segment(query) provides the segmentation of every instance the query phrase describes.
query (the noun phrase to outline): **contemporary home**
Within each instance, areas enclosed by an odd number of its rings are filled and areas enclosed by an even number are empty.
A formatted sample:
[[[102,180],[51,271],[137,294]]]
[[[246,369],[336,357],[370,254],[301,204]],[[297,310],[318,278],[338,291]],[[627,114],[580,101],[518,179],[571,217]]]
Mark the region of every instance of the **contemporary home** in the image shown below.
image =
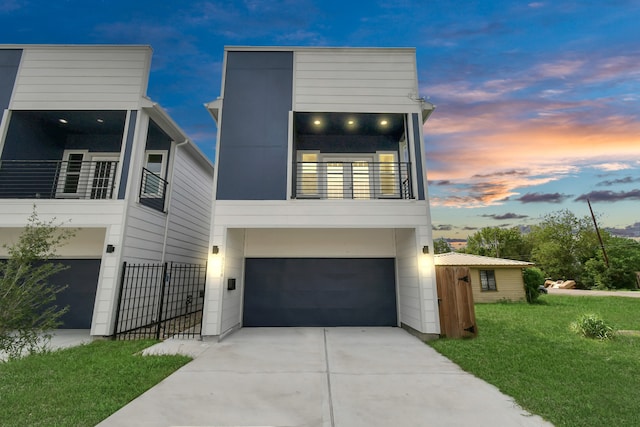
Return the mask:
[[[521,301],[526,299],[522,270],[535,265],[533,263],[506,259],[459,253],[450,252],[435,255],[435,262],[436,268],[447,267],[467,267],[469,271],[469,276],[474,302],[478,303],[489,302],[495,302],[503,300]]]
[[[58,251],[62,262],[70,267],[60,281],[69,285],[58,303],[71,305],[63,328],[90,328],[93,336],[111,335],[124,263],[160,263],[168,261],[205,264],[210,251],[209,240],[213,175],[213,166],[161,107],[146,97],[152,52],[148,46],[90,46],[4,45],[0,47],[0,112],[0,242],[10,244],[16,240],[34,207],[42,221],[56,218],[56,222],[76,229],[75,237]]]
[[[435,107],[420,96],[414,48],[391,48],[226,47],[220,96],[206,105],[218,127],[214,181],[214,201],[203,330],[205,336],[223,336],[242,326],[402,326],[420,334],[437,335],[440,331],[423,142],[423,125]]]

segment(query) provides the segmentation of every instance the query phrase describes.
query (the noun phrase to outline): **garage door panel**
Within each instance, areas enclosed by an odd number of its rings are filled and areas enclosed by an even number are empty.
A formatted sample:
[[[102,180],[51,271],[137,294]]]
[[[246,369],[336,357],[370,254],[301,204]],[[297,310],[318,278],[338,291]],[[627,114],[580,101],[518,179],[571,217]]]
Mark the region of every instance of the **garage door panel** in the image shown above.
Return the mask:
[[[397,326],[397,317],[395,283],[395,259],[350,259],[262,258],[260,259],[247,259],[245,265],[245,284],[243,325],[248,326]]]
[[[58,273],[51,278],[52,282],[59,285],[68,285],[68,287],[57,295],[55,304],[60,307],[69,306],[69,311],[61,318],[62,324],[59,328],[70,329],[89,329],[91,325],[100,267],[100,259],[63,259],[55,261],[68,267],[67,269]]]

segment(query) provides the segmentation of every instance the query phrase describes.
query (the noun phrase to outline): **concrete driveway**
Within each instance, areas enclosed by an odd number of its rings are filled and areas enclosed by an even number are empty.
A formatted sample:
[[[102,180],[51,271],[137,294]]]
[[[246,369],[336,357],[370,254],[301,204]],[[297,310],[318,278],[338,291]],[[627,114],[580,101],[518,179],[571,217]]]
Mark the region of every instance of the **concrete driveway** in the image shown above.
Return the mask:
[[[509,398],[494,387],[465,372],[416,338],[399,328],[244,328],[219,343],[203,343],[195,341],[166,341],[152,351],[159,352],[172,352],[176,349],[198,355],[194,360],[104,421],[98,426],[240,426],[371,427],[462,426],[552,426],[538,417],[526,413]]]

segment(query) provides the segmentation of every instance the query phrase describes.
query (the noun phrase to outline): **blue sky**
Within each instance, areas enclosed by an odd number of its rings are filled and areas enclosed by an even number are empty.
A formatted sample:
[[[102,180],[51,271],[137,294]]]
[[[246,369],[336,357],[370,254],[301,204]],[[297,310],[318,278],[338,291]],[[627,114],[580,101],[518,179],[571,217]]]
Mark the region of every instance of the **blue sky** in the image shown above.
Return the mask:
[[[546,213],[568,208],[580,217],[589,214],[585,199],[589,197],[602,225],[621,235],[640,238],[640,9],[640,0],[580,1],[373,1],[268,0],[224,1],[40,1],[4,0],[0,5],[0,43],[89,44],[150,44],[154,52],[148,95],[163,106],[208,156],[214,157],[216,127],[202,104],[216,98],[220,92],[222,58],[224,45],[359,46],[416,47],[420,92],[438,107],[424,128],[434,236],[462,240],[483,226],[527,226],[535,223]]]

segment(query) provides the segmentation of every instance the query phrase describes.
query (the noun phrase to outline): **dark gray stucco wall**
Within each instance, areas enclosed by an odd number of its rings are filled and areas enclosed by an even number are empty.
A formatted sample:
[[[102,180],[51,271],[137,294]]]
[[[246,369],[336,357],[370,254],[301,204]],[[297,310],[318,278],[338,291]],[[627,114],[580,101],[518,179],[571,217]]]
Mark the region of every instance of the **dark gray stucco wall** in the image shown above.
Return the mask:
[[[124,199],[126,195],[126,189],[130,166],[132,149],[134,140],[137,116],[137,111],[130,111],[129,124],[127,130],[123,160],[120,184],[118,191],[118,199]]]
[[[0,112],[8,108],[15,83],[17,73],[21,59],[22,53],[22,49],[0,49]]]
[[[421,125],[418,114],[412,114],[414,137],[415,156],[416,170],[418,186],[418,193],[417,195],[419,200],[425,200],[424,177],[425,172],[423,168],[423,142],[420,136],[420,132],[419,130]]]
[[[288,114],[292,107],[293,52],[228,52],[225,80],[223,112],[221,122],[217,172],[218,173],[217,200],[286,200],[287,186]]]

